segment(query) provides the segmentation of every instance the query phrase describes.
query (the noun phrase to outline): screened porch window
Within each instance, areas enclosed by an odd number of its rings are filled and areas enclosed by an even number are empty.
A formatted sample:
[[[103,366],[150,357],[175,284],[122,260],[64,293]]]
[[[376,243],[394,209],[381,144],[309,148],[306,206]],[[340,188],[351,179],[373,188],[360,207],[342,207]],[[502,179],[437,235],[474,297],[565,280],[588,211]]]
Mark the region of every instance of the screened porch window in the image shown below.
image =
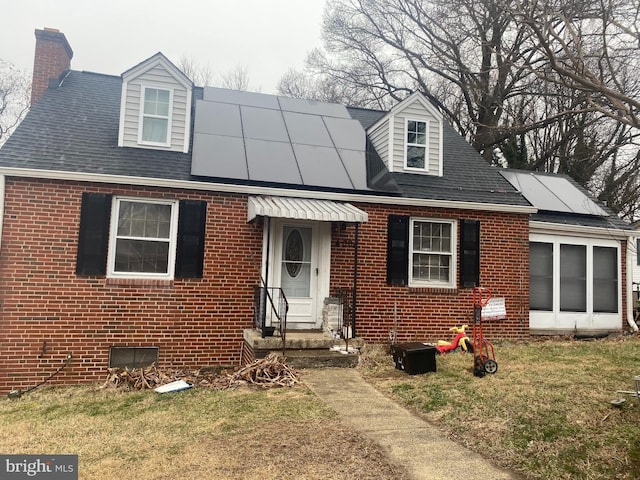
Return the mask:
[[[617,312],[618,284],[617,266],[618,262],[617,253],[617,249],[609,247],[594,247],[593,252],[593,289],[594,293],[593,306],[594,312]]]
[[[530,280],[530,311],[544,311],[609,313],[619,313],[620,279],[619,280],[620,269],[619,248],[613,246],[595,245],[587,241],[583,244],[570,244],[557,241],[531,241],[530,246],[529,276]]]
[[[535,310],[549,311],[553,310],[553,243],[532,242],[530,245],[530,309]]]
[[[582,245],[574,245],[562,244],[560,247],[560,311],[586,312],[586,293],[587,279],[586,246]]]

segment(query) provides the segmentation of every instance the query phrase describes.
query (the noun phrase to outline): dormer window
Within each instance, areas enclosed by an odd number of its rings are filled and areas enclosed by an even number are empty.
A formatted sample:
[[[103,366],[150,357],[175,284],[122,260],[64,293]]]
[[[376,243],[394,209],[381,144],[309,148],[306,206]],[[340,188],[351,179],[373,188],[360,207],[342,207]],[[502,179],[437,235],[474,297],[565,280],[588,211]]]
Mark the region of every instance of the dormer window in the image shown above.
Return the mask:
[[[139,143],[152,145],[165,146],[169,146],[171,120],[170,116],[172,101],[172,91],[167,89],[143,87],[143,96],[144,100],[141,106],[141,127],[139,131]]]
[[[427,170],[428,166],[427,149],[427,137],[428,125],[426,121],[411,120],[407,119],[406,124],[406,136],[405,165],[405,169],[412,169]]]

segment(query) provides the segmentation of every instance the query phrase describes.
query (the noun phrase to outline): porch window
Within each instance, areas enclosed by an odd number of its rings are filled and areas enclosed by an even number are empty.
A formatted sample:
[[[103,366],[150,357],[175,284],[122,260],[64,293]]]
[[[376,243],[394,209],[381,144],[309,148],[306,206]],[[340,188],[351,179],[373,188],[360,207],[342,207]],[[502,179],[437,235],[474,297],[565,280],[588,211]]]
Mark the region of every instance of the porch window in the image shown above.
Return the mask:
[[[573,243],[564,243],[560,237],[555,238],[538,235],[535,241],[530,242],[530,310],[569,313],[619,313],[619,296],[620,268],[619,249],[613,242],[585,239],[581,244],[579,238],[572,239]]]
[[[406,125],[406,140],[405,163],[405,168],[412,169],[427,170],[427,139],[428,123],[424,121],[411,120],[407,120]]]
[[[593,252],[593,287],[594,295],[593,306],[594,312],[617,312],[618,285],[617,264],[618,264],[617,251],[615,248],[605,247],[594,247]]]
[[[586,312],[587,265],[586,254],[586,246],[582,245],[572,245],[562,244],[560,247],[560,311]]]
[[[532,242],[530,245],[530,307],[532,310],[553,311],[553,243]]]
[[[430,286],[453,286],[455,268],[453,254],[455,250],[454,239],[454,221],[437,221],[425,219],[411,219],[410,233],[411,231],[409,263],[410,284]]]
[[[163,146],[169,146],[170,117],[172,98],[172,91],[164,89],[143,87],[143,96],[144,100],[141,106],[141,126],[139,139],[140,143]]]

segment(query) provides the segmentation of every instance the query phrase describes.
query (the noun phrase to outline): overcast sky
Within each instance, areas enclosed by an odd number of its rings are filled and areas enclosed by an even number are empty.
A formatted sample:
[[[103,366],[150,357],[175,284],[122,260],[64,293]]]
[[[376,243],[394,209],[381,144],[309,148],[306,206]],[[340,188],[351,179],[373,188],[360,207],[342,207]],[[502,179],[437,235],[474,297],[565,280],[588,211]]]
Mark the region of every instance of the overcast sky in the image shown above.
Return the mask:
[[[314,48],[321,46],[320,33],[324,0],[120,0],[12,0],[3,3],[0,11],[3,19],[0,31],[0,58],[31,74],[35,42],[34,29],[56,28],[65,34],[74,52],[71,69],[118,75],[159,51],[166,55],[172,62],[179,64],[181,57],[188,56],[199,66],[208,67],[215,78],[240,66],[247,68],[251,87],[266,93],[274,93],[279,78],[290,68],[302,69],[307,54]]]

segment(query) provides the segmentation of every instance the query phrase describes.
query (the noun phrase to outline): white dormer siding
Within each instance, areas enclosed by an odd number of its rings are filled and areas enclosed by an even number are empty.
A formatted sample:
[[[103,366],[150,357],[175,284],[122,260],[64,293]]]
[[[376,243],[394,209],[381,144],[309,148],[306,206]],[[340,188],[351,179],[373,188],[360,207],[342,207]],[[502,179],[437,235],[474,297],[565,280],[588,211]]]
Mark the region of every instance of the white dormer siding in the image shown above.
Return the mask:
[[[190,141],[192,82],[165,57],[159,53],[123,74],[119,136],[118,146],[188,152]],[[144,103],[145,95],[147,99],[147,108]]]
[[[436,108],[419,93],[414,93],[394,108],[368,130],[368,136],[387,167],[391,172],[401,172],[424,175],[443,176],[443,138],[442,117]],[[411,141],[408,136],[408,127],[417,125],[413,122],[426,126],[425,161],[424,168],[413,165],[407,162],[407,147]],[[413,143],[419,146],[423,142],[412,135]]]

